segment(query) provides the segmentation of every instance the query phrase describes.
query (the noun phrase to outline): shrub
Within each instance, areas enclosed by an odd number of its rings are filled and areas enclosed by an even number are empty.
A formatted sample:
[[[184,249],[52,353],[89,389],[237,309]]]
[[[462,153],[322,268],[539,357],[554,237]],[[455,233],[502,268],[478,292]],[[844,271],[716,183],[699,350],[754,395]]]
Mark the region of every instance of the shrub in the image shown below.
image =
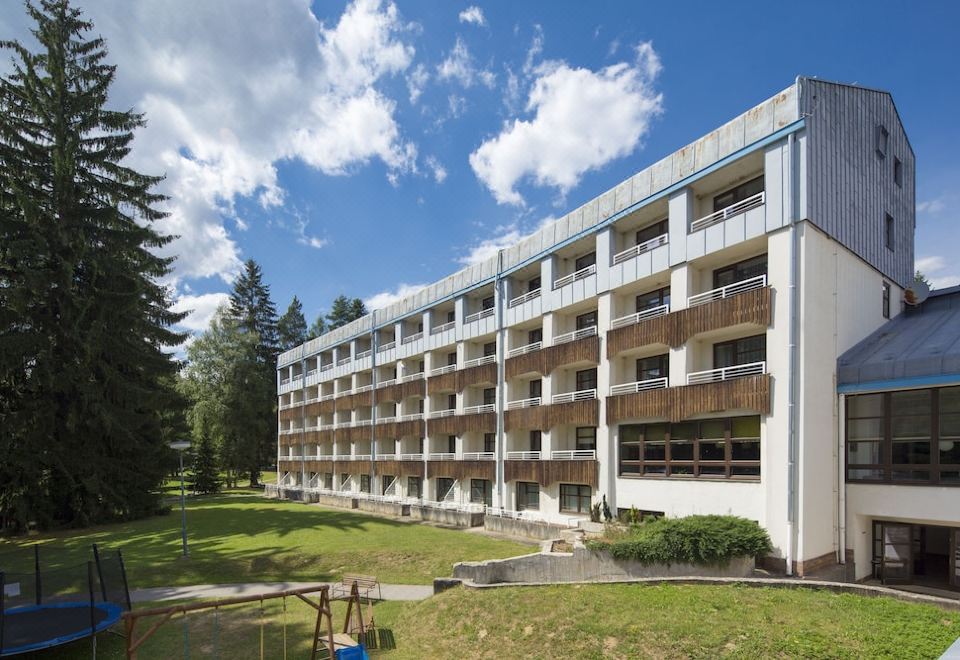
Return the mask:
[[[648,521],[641,525],[631,526],[631,533],[619,539],[588,541],[587,546],[592,550],[607,550],[614,558],[635,560],[648,564],[658,563],[663,564],[684,563],[704,565],[721,565],[736,557],[762,557],[772,550],[770,539],[766,531],[753,521],[733,516],[699,515],[673,519],[665,518]]]

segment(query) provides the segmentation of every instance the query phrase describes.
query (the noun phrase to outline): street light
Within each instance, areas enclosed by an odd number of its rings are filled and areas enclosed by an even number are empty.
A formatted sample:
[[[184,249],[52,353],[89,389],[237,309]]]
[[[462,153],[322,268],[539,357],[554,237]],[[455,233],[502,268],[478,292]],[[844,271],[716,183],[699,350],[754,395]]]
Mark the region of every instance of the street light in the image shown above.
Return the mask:
[[[188,551],[186,522],[185,505],[184,469],[183,462],[183,452],[191,447],[190,441],[176,441],[170,443],[169,448],[179,451],[180,482],[181,480],[181,503],[182,525],[182,543],[183,557],[187,558],[189,555]]]

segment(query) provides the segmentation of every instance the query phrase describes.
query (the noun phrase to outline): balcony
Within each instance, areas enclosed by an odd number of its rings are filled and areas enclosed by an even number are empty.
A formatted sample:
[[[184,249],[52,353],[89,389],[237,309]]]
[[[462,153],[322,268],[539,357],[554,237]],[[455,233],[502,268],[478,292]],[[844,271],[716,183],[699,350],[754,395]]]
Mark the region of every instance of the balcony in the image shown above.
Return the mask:
[[[559,289],[576,281],[584,279],[596,273],[596,264],[592,264],[560,278],[559,278],[553,282],[553,289]]]
[[[599,403],[596,390],[584,390],[582,391],[559,394],[553,397],[551,405],[534,405],[533,400],[529,400],[529,405],[520,407],[514,401],[515,407],[505,410],[504,425],[507,432],[518,430],[535,430],[548,431],[552,428],[559,425],[586,426],[597,426],[599,422]]]
[[[591,327],[584,328],[555,336],[553,341],[553,345],[558,345],[597,335],[597,326],[589,326]]]
[[[361,351],[356,354],[355,359],[359,360],[372,355],[372,350],[370,349],[366,349],[368,350]]]
[[[346,357],[338,359],[336,363],[338,367],[339,366],[342,366],[347,364],[351,362],[352,361],[352,357],[350,356],[346,356]]]
[[[415,413],[398,416],[397,419],[398,422],[419,421],[423,419],[423,413]]]
[[[396,341],[391,341],[386,343],[379,345],[377,349],[378,352],[384,352],[396,348]]]
[[[540,451],[508,451],[505,455],[505,460],[541,460],[542,452]]]
[[[406,375],[398,379],[398,382],[402,384],[403,383],[412,382],[418,380],[422,380],[425,375],[422,371]]]
[[[751,363],[697,372],[689,373],[686,380],[688,385],[693,385],[707,383],[715,383],[740,378],[747,376],[761,375],[766,373],[766,361]]]
[[[468,461],[473,460],[495,460],[495,452],[462,452],[462,460]]]
[[[361,393],[373,390],[373,384],[368,384],[360,386],[354,388],[352,392],[356,394],[357,393]]]
[[[526,408],[541,406],[541,397],[533,397],[529,398],[507,402],[506,407],[507,410],[516,410]]]
[[[511,299],[508,303],[508,307],[512,308],[534,299],[540,297],[541,293],[541,288],[536,289]]]
[[[507,452],[507,459],[504,463],[504,478],[505,482],[516,481],[538,482],[544,488],[556,483],[573,483],[589,485],[594,488],[598,488],[598,464],[593,450],[558,450],[550,453],[550,458],[545,457],[545,452]]]
[[[655,378],[629,383],[615,385],[610,388],[610,395],[613,396],[625,394],[631,394],[647,390],[662,389],[668,386],[668,378]]]
[[[553,345],[537,349],[535,343],[509,357],[505,363],[505,378],[509,380],[525,374],[538,373],[545,376],[550,374],[557,367],[578,362],[598,363],[600,358],[599,343],[596,326],[560,335],[554,339]]]
[[[431,328],[430,333],[432,335],[440,334],[446,331],[454,329],[456,325],[456,321],[451,321]]]
[[[423,338],[424,334],[422,331],[410,335],[401,339],[401,344],[404,345],[414,342]]]
[[[491,364],[496,362],[498,356],[494,355],[489,355],[474,359],[465,361],[463,366],[465,370],[472,367],[480,366],[486,364]]]
[[[431,370],[430,375],[432,376],[436,376],[454,372],[458,369],[457,364],[452,364]]]
[[[766,287],[767,283],[767,275],[761,275],[755,277],[697,294],[688,298],[688,307],[693,307],[737,295],[750,290]]]
[[[551,460],[596,460],[596,450],[557,450],[555,451],[551,451]]]
[[[451,409],[432,411],[427,414],[427,419],[438,419],[455,416],[457,412],[455,408]]]
[[[480,320],[494,315],[495,311],[495,308],[491,307],[469,315],[465,317],[464,322],[465,324]]]
[[[528,353],[541,350],[542,346],[542,341],[538,341],[516,348],[512,349],[507,352],[507,358],[514,357]]]
[[[456,460],[456,454],[448,452],[434,453],[432,452],[427,454],[427,460],[433,461],[438,460]]]
[[[322,365],[321,364],[320,371],[321,373],[329,370],[333,368],[334,364],[332,362]]]
[[[691,222],[690,229],[691,233],[722,222],[732,217],[763,205],[765,202],[765,191],[761,192],[725,208],[719,210],[713,213]]]
[[[670,309],[669,304],[665,304],[612,320],[611,327],[614,329],[634,325],[648,319],[659,317],[669,313]]]
[[[482,405],[470,406],[463,408],[463,414],[466,415],[476,414],[493,413],[497,410],[495,404],[484,404]]]
[[[571,403],[577,401],[583,401],[597,399],[597,389],[589,389],[587,390],[582,390],[565,393],[556,394],[552,396],[551,401],[552,404],[558,404]]]
[[[634,258],[657,247],[668,244],[669,234],[663,234],[659,236],[631,247],[613,256],[613,264],[617,265]]]

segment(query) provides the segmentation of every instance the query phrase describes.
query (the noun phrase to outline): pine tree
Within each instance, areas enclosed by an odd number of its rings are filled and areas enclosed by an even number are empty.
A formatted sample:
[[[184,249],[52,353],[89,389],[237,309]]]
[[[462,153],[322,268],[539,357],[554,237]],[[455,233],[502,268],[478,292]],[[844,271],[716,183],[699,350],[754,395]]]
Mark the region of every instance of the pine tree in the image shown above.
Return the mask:
[[[368,313],[364,303],[359,298],[355,298],[351,303],[350,310],[350,321],[362,318],[364,316]]]
[[[303,344],[309,338],[305,319],[300,301],[295,295],[287,310],[280,318],[277,323],[279,346],[279,351],[285,351]]]
[[[193,449],[193,454],[191,484],[191,489],[194,493],[203,494],[211,494],[219,492],[221,484],[215,449],[213,443],[207,434],[202,434],[195,443]]]
[[[339,295],[333,302],[330,313],[327,316],[328,323],[327,327],[327,331],[333,330],[362,317],[368,313],[361,299],[356,298],[352,300],[343,295]]]
[[[308,339],[312,339],[320,336],[326,333],[329,329],[326,325],[324,315],[319,315],[311,326],[308,332]]]
[[[0,418],[0,508],[5,526],[22,529],[31,522],[79,524],[148,515],[158,509],[166,447],[180,400],[172,388],[178,364],[163,350],[181,343],[185,337],[170,330],[184,315],[171,313],[168,291],[157,282],[170,272],[171,259],[154,254],[172,239],[157,234],[151,224],[165,215],[155,207],[164,199],[152,191],[160,178],[141,174],[121,164],[130,150],[134,130],[145,124],[142,114],[109,110],[107,105],[116,67],[107,64],[104,40],[86,37],[93,27],[67,0],[43,0],[25,5],[39,49],[35,54],[17,41],[0,42],[13,56],[11,73],[0,81]]]

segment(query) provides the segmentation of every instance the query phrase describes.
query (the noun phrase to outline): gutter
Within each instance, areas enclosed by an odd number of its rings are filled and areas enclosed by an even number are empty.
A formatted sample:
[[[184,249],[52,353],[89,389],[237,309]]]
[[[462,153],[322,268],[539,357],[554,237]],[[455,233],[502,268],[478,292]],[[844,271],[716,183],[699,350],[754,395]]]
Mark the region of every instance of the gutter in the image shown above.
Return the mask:
[[[798,175],[796,137],[794,133],[789,133],[788,144],[790,174],[788,187],[790,220],[790,263],[788,293],[789,316],[788,363],[788,428],[787,525],[788,536],[786,552],[786,575],[793,575],[797,549],[796,545],[798,509],[797,444],[797,402],[799,386],[798,362],[799,310],[798,270],[799,236],[797,227],[798,215],[797,180]]]
[[[495,447],[495,458],[496,464],[495,473],[498,507],[505,509],[504,474],[505,476],[504,455],[505,436],[504,427],[504,403],[506,396],[505,371],[506,340],[504,318],[504,306],[506,298],[504,290],[504,281],[502,277],[503,249],[497,252],[497,268],[495,280],[495,292],[496,310],[495,323],[497,330],[497,378],[496,399],[497,431]]]

